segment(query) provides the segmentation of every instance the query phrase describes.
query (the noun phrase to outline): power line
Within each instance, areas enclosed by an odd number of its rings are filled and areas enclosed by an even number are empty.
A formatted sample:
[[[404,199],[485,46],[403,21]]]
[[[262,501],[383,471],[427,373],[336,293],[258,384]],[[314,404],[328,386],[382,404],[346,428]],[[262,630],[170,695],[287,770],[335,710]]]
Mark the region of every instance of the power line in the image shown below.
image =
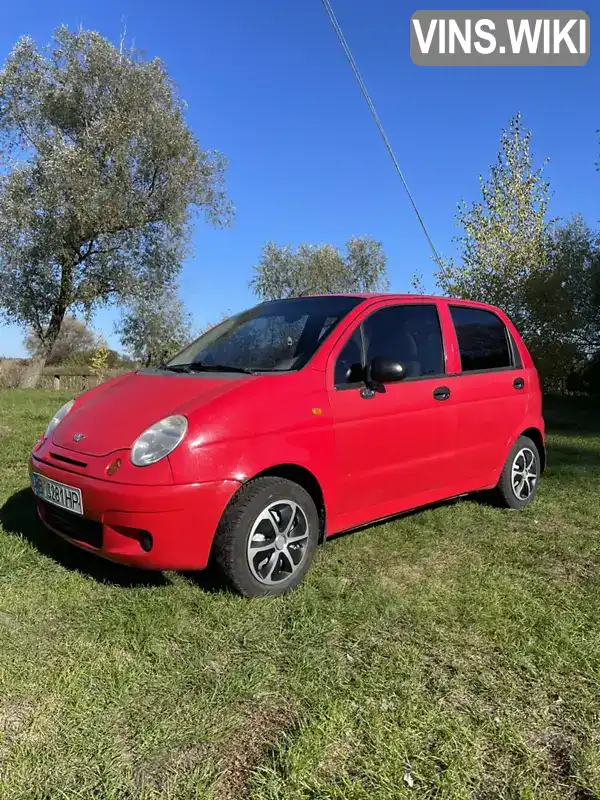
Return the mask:
[[[418,209],[396,157],[369,94],[363,81],[349,46],[344,36],[329,0],[322,0],[323,5],[340,42],[355,77],[385,145],[406,191],[410,202],[438,264],[442,263],[424,221]]]

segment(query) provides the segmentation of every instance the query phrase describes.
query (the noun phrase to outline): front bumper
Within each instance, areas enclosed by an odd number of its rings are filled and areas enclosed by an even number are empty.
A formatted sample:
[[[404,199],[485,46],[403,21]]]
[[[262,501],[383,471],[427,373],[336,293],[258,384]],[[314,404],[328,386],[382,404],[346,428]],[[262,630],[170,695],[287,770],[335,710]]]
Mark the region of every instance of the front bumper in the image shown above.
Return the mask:
[[[112,561],[142,568],[157,570],[200,570],[207,565],[214,534],[226,505],[240,486],[238,482],[229,480],[180,485],[150,486],[123,484],[83,475],[56,467],[40,460],[33,454],[30,459],[29,470],[61,483],[80,489],[82,493],[84,517],[60,510],[36,497],[39,516],[46,526],[75,545]]]

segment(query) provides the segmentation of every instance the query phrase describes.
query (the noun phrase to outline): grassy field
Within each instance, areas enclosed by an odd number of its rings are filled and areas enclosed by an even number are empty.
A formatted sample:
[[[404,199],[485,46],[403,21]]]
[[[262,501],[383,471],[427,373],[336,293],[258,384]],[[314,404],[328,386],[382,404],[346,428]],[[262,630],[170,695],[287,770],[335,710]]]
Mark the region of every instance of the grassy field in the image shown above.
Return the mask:
[[[303,587],[284,598],[249,601],[220,590],[206,577],[139,574],[91,558],[50,537],[37,525],[27,484],[26,463],[30,446],[65,397],[54,392],[0,392],[0,798],[11,800],[115,800],[275,798],[361,800],[401,798],[568,798],[586,800],[600,797],[600,417],[590,401],[549,401],[550,465],[535,505],[521,515],[463,500],[335,539],[322,547]]]

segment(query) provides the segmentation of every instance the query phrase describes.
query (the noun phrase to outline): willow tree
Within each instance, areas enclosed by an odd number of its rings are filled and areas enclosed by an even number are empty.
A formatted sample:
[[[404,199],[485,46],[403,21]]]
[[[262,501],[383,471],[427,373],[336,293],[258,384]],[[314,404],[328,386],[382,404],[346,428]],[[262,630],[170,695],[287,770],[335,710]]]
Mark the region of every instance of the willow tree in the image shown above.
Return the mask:
[[[531,285],[540,269],[545,267],[550,256],[549,247],[552,224],[547,218],[549,187],[543,176],[543,166],[535,169],[531,149],[531,133],[523,128],[520,115],[516,115],[510,122],[508,129],[502,131],[499,156],[491,168],[489,177],[480,176],[481,200],[469,204],[461,202],[456,219],[463,232],[457,240],[460,257],[459,263],[453,260],[442,262],[436,276],[440,287],[445,294],[495,304],[509,314],[524,334],[537,327],[530,301]]]
[[[121,343],[136,361],[146,366],[157,365],[174,355],[192,339],[191,316],[180,299],[175,284],[164,287],[158,287],[135,299],[131,306],[125,311],[115,329]]]
[[[386,258],[380,243],[368,237],[355,237],[347,241],[345,254],[332,245],[301,245],[296,249],[271,243],[265,244],[258,264],[254,268],[255,276],[249,285],[261,299],[270,300],[307,294],[318,294],[342,292],[371,292],[385,290],[388,286]]]
[[[231,214],[224,188],[225,161],[218,152],[202,150],[185,121],[184,106],[160,59],[147,60],[136,50],[114,45],[94,31],[56,29],[51,47],[39,48],[28,36],[18,41],[0,73],[0,149],[7,159],[0,174],[0,305],[8,321],[32,329],[42,345],[24,381],[33,386],[58,336],[65,314],[70,310],[92,311],[95,307],[138,294],[145,283],[168,284],[176,277],[189,240],[191,218],[202,211],[210,223],[223,224]]]

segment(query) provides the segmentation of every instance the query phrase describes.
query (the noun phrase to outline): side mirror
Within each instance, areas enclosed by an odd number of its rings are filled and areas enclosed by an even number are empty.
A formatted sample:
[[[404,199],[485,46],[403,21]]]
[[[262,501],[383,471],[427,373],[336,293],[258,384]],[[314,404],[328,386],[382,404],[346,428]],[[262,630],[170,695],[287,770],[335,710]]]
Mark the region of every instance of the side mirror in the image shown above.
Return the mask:
[[[364,369],[361,363],[358,362],[351,365],[347,370],[344,377],[347,383],[358,383],[364,381]]]
[[[372,359],[370,366],[370,378],[373,383],[382,384],[401,381],[405,376],[405,368],[400,362],[387,358],[377,356]]]

